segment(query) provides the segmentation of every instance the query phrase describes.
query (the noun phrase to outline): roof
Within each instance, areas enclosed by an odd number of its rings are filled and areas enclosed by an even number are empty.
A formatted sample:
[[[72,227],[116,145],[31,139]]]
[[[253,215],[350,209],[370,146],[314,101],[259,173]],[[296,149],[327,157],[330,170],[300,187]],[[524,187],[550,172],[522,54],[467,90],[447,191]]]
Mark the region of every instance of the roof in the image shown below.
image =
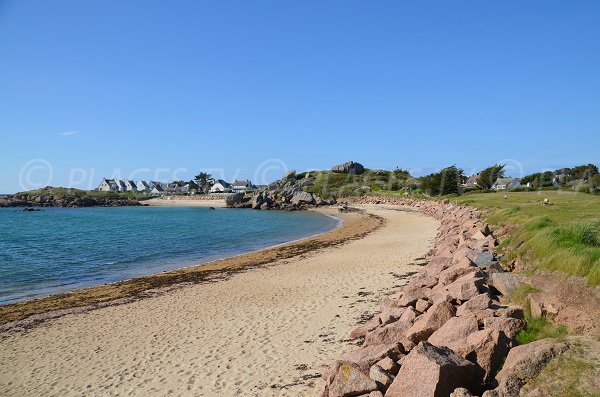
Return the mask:
[[[520,179],[516,178],[499,178],[495,181],[494,185],[507,185],[515,181],[520,181]]]
[[[219,184],[223,186],[224,187],[229,187],[230,185],[229,183],[224,181],[225,180],[219,179],[217,180],[216,180],[214,184]]]
[[[251,185],[251,182],[247,180],[237,180],[233,182],[233,186],[236,187],[246,187],[249,185]]]
[[[477,173],[468,177],[465,183],[466,184],[477,184],[477,180],[480,174],[478,173]]]

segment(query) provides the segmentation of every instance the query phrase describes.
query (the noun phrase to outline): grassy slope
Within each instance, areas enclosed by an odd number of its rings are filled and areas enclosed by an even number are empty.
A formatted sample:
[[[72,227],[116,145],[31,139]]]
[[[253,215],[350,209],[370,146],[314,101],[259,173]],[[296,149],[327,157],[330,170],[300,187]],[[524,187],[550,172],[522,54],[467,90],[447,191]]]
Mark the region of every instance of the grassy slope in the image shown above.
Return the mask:
[[[391,189],[395,184],[396,188],[416,183],[415,178],[407,178],[390,171],[382,170],[372,170],[368,169],[362,174],[358,175],[338,173],[334,173],[330,171],[315,171],[299,174],[297,178],[302,181],[309,181],[314,184],[311,186],[307,186],[304,190],[315,193],[324,198],[348,196],[373,191],[378,191]],[[305,178],[308,173],[309,177]]]
[[[600,284],[600,196],[562,191],[543,191],[541,192],[508,192],[506,200],[503,193],[477,193],[449,198],[454,202],[475,207],[487,211],[486,220],[497,228],[513,225],[515,229],[502,239],[500,249],[504,254],[503,263],[509,263],[518,256],[528,265],[546,269],[561,271],[567,274],[587,277],[588,283],[593,286]],[[548,198],[551,205],[542,206],[543,198]]]

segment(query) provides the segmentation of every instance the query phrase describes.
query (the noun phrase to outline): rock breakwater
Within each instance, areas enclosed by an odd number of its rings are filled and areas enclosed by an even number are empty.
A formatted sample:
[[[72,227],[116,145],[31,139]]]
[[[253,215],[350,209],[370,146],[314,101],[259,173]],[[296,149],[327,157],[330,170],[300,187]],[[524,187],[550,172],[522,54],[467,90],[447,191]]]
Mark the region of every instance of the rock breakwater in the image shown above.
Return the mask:
[[[381,300],[379,312],[350,333],[350,338],[362,341],[361,347],[345,354],[321,372],[326,384],[321,397],[364,396],[378,396],[395,397],[455,396],[510,397],[519,395],[519,391],[526,382],[536,376],[550,359],[566,350],[568,346],[548,339],[517,347],[514,337],[525,326],[523,308],[500,303],[508,301],[504,296],[519,285],[511,273],[505,273],[497,260],[496,248],[497,242],[488,225],[483,221],[481,212],[469,207],[454,205],[446,201],[429,201],[384,197],[361,197],[352,201],[359,204],[389,204],[410,206],[439,220],[441,224],[434,248],[422,259],[423,267],[401,289]]]

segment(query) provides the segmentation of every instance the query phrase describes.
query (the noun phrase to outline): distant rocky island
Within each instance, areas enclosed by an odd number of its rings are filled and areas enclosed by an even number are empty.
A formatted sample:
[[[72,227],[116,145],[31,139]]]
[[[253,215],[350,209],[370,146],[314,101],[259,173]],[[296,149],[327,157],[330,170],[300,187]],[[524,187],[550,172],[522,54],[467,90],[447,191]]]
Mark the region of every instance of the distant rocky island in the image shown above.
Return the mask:
[[[0,197],[0,207],[96,207],[101,206],[105,207],[126,206],[138,206],[142,205],[139,200],[130,197],[113,194],[105,194],[101,192],[62,188],[47,187],[37,190],[19,193],[12,195],[7,195]]]

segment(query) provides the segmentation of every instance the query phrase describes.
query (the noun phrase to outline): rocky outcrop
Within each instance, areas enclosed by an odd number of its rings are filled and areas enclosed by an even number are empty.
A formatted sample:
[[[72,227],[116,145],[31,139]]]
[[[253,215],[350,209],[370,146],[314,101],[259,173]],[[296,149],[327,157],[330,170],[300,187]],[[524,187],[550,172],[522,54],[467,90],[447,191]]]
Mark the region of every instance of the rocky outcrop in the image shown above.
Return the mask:
[[[127,206],[138,206],[142,205],[138,200],[122,197],[105,197],[87,194],[82,191],[76,191],[57,194],[53,192],[52,188],[47,188],[40,191],[4,196],[0,199],[0,207],[93,207],[102,206],[106,207]]]
[[[296,173],[288,175],[279,181],[273,183],[267,187],[254,193],[253,195],[248,197],[240,193],[228,195],[226,198],[226,203],[228,207],[237,208],[250,208],[258,210],[293,210],[304,209],[312,207],[336,204],[336,199],[326,200],[313,193],[304,190],[305,182],[301,180],[296,180]]]
[[[355,175],[362,174],[364,171],[364,166],[361,164],[357,162],[351,161],[338,165],[332,167],[331,171],[335,173],[342,173],[357,174]]]
[[[461,396],[484,395],[492,397],[509,396],[508,392],[518,391],[530,373],[522,373],[529,364],[535,371],[547,362],[552,353],[560,352],[563,347],[548,348],[542,343],[520,353],[513,338],[524,326],[522,308],[504,305],[503,293],[508,294],[521,284],[520,277],[503,271],[495,251],[497,243],[488,225],[481,220],[481,213],[469,207],[458,206],[442,202],[367,197],[358,199],[359,203],[373,203],[386,201],[411,206],[441,221],[434,248],[422,259],[427,262],[400,290],[382,299],[380,313],[376,313],[371,319],[350,333],[350,337],[365,337],[361,347],[343,356],[340,360],[354,362],[360,371],[376,383],[379,392],[386,396]],[[498,372],[506,355],[534,360],[527,365],[517,358],[508,359],[502,371]]]

